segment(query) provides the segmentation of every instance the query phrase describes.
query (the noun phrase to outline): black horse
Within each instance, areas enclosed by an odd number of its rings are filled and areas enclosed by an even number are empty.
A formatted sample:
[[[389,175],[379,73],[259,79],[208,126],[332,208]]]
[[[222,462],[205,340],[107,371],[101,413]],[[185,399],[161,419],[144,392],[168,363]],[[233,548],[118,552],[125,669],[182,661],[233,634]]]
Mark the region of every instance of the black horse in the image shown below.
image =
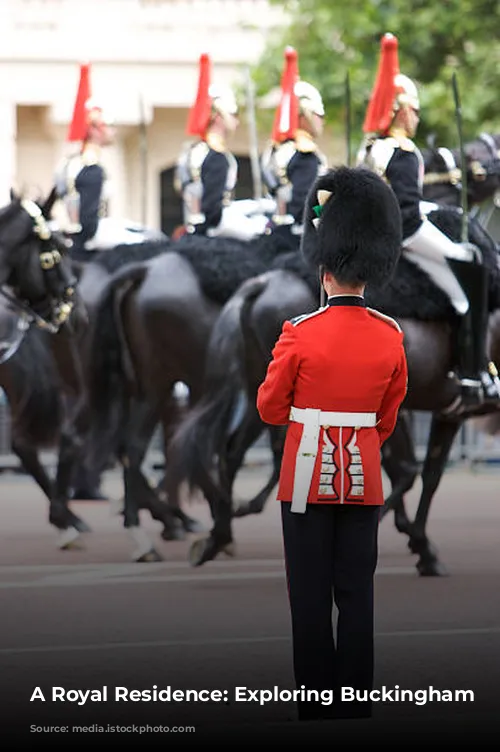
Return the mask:
[[[169,252],[119,271],[110,278],[99,304],[92,336],[90,398],[92,431],[89,436],[90,463],[115,452],[123,466],[125,499],[125,526],[135,528],[137,524],[137,509],[146,506],[154,516],[165,507],[166,496],[161,488],[154,488],[143,475],[141,466],[155,429],[160,424],[166,448],[173,427],[181,416],[173,390],[177,381],[188,385],[190,406],[195,404],[202,392],[204,354],[211,330],[223,305],[243,281],[267,270],[276,258],[287,256],[290,246],[284,241],[273,236],[265,236],[253,242],[185,236],[171,244]],[[168,505],[176,524],[161,534],[163,538],[169,540],[200,529],[199,525],[185,514],[177,499]],[[142,538],[143,555],[152,561],[160,556],[151,542]]]
[[[172,387],[175,379],[189,383],[191,403],[198,399],[200,387],[200,363],[203,359],[207,336],[217,312],[214,308],[224,303],[240,281],[269,268],[276,253],[275,244],[264,241],[243,244],[236,241],[206,241],[197,237],[184,237],[181,241],[172,243],[165,250],[179,253],[194,269],[198,283],[187,269],[179,270],[176,262],[165,260],[146,269],[127,270],[111,280],[102,305],[95,346],[98,353],[108,353],[103,360],[97,355],[92,359],[93,369],[94,416],[99,416],[97,424],[107,428],[99,439],[93,439],[93,458],[106,458],[113,445],[113,436],[129,436],[126,442],[121,441],[119,453],[125,464],[125,496],[132,494],[148,507],[157,507],[155,493],[146,481],[139,469],[156,424],[160,419],[166,444],[172,426],[177,417],[177,405],[172,396]],[[186,310],[176,318],[171,309],[171,301],[180,309],[175,280],[170,276],[166,279],[165,271],[172,262],[174,272],[180,275],[179,291],[185,285]],[[109,420],[111,397],[120,394],[122,389],[123,410]],[[173,505],[184,529],[192,530],[196,525],[183,515],[176,501]],[[201,337],[192,337],[190,328],[201,315],[203,322],[199,326]],[[168,539],[182,535],[181,528],[164,530],[163,537]],[[183,348],[178,348],[179,335],[186,331]],[[145,554],[154,558],[158,555],[151,546]],[[198,303],[208,306],[201,314]],[[109,258],[108,254],[102,254],[103,259]]]
[[[74,421],[82,394],[81,370],[74,346],[74,336],[86,326],[86,313],[76,288],[76,283],[63,237],[50,230],[46,221],[54,196],[42,207],[31,201],[25,201],[13,196],[11,203],[0,211],[0,291],[2,302],[0,313],[0,326],[4,331],[2,353],[0,357],[0,382],[7,395],[13,415],[14,431],[13,448],[22,463],[40,485],[50,500],[49,519],[62,533],[63,546],[68,543],[75,528],[86,530],[87,526],[68,509],[66,489],[80,440]],[[64,396],[64,411],[54,411],[62,425],[58,468],[55,483],[51,483],[39,461],[30,439],[34,434],[35,415],[48,414],[43,409],[45,403],[42,395],[45,373],[45,362],[39,356],[40,347],[50,348],[53,361],[63,378],[56,382],[54,378],[46,400],[53,406],[55,397],[54,390],[60,388]],[[38,436],[42,444],[51,432],[47,425]],[[27,370],[34,375],[29,384],[21,376]],[[25,420],[27,410],[31,418]]]
[[[312,310],[319,293],[319,282],[303,268],[300,298],[296,288],[280,279],[281,272],[272,272],[244,284],[223,310],[213,330],[207,353],[207,369],[204,395],[197,405],[186,417],[171,440],[167,457],[167,489],[174,497],[182,480],[202,490],[209,503],[214,521],[214,527],[209,537],[196,542],[191,551],[191,561],[198,566],[232,545],[231,516],[260,512],[266,499],[262,497],[252,506],[233,510],[231,487],[245,452],[263,427],[255,410],[256,391],[262,380],[286,310],[288,317]],[[421,574],[435,574],[443,572],[436,552],[426,535],[426,521],[431,502],[445,466],[451,444],[464,419],[474,416],[473,412],[459,417],[447,417],[445,411],[457,395],[457,386],[448,376],[451,353],[452,309],[444,294],[432,285],[426,275],[402,257],[395,277],[387,289],[367,291],[367,303],[397,318],[405,333],[405,344],[409,367],[409,391],[404,407],[409,410],[433,411],[434,427],[423,473],[423,490],[415,523],[400,527],[409,537],[410,548],[419,555],[418,570]],[[490,309],[500,308],[500,292],[497,248],[476,222],[471,221],[471,240],[480,247],[492,275]],[[453,239],[460,239],[461,214],[452,208],[443,208],[430,214],[429,218]],[[398,437],[396,432],[386,443],[384,467],[390,462],[391,452],[398,452]],[[277,428],[274,452],[277,457],[284,438],[284,431]],[[291,266],[300,273],[298,257],[290,257]]]
[[[27,472],[33,477],[49,500],[49,520],[61,533],[58,546],[70,549],[77,541],[81,532],[90,532],[88,525],[70,510],[68,500],[75,470],[81,460],[92,477],[98,477],[100,468],[89,465],[82,456],[84,439],[90,427],[87,406],[87,384],[91,369],[89,340],[97,304],[104,283],[117,268],[163,253],[169,245],[164,239],[135,245],[120,246],[101,254],[94,254],[91,261],[82,264],[74,263],[68,256],[68,247],[62,235],[50,231],[45,218],[49,216],[54,198],[52,193],[41,209],[31,202],[15,201],[0,213],[0,241],[1,247],[0,280],[6,282],[0,304],[0,383],[7,394],[12,420],[12,448]],[[39,458],[40,449],[57,446],[58,464],[55,480],[51,478]],[[84,320],[86,325],[74,325]]]
[[[500,188],[500,134],[491,134],[483,133],[476,139],[464,145],[464,149],[467,165],[467,204],[469,208],[477,207],[492,197]],[[441,205],[460,206],[462,201],[462,175],[460,150],[456,148],[451,149],[432,145],[422,151],[425,169],[423,190],[424,200]]]

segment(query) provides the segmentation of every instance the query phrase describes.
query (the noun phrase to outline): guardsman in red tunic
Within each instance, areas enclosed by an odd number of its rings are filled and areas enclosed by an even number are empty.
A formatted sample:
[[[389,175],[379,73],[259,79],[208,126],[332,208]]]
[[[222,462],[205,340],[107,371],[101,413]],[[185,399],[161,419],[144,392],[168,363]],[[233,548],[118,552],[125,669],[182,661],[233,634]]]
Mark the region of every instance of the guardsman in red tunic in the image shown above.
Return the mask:
[[[384,500],[379,449],[392,432],[407,389],[407,369],[402,330],[395,320],[365,306],[364,286],[384,284],[391,276],[399,257],[402,235],[401,216],[396,196],[380,177],[363,167],[341,167],[318,179],[307,199],[302,250],[307,260],[320,270],[328,304],[313,313],[285,322],[264,381],[258,391],[257,406],[263,422],[288,426],[277,499],[281,502],[286,569],[292,622],[294,671],[297,688],[332,694],[334,701],[328,705],[310,698],[298,702],[299,719],[371,716],[370,701],[342,701],[342,686],[362,693],[373,688],[373,580],[378,556],[377,541],[379,514]],[[339,610],[335,640],[332,619],[333,601]]]

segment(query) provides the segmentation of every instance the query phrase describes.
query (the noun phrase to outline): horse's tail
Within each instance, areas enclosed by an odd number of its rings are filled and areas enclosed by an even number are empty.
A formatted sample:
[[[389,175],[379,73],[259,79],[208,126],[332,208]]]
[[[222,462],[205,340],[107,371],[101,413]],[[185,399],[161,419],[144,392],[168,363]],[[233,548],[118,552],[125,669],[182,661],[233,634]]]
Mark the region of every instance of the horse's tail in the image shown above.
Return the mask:
[[[12,438],[39,448],[53,446],[57,441],[61,425],[62,415],[61,387],[57,369],[46,334],[32,327],[27,333],[17,352],[4,367],[12,370],[12,393],[7,394],[10,403],[11,423]]]
[[[199,488],[207,497],[222,493],[220,487],[212,480],[211,471],[215,457],[221,452],[231,433],[241,407],[241,399],[245,400],[245,333],[248,317],[253,303],[268,285],[268,275],[261,275],[245,282],[224,306],[213,328],[207,350],[205,364],[205,382],[202,396],[180,424],[169,442],[167,458],[167,486],[170,493],[176,492],[184,480],[190,489]]]
[[[104,289],[95,315],[91,337],[89,361],[89,402],[91,426],[91,441],[94,451],[98,451],[97,446],[104,436],[113,435],[121,416],[128,385],[135,380],[135,374],[131,373],[131,360],[128,356],[128,346],[121,319],[121,306],[126,295],[143,281],[147,271],[146,263],[129,264],[113,276]]]

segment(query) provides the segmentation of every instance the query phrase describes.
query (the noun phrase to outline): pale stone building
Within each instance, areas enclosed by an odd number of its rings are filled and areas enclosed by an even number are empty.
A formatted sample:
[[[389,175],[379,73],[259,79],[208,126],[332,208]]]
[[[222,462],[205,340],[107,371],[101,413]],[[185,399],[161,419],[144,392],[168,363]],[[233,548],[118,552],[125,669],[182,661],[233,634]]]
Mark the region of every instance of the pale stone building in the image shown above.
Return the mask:
[[[0,181],[1,205],[6,203],[11,185],[50,191],[55,168],[66,147],[65,140],[77,89],[80,62],[91,61],[93,94],[110,109],[118,129],[117,145],[106,151],[106,164],[112,183],[110,213],[170,231],[180,217],[180,208],[172,186],[172,169],[183,142],[188,111],[196,94],[199,55],[205,51],[212,57],[214,81],[235,85],[243,81],[248,66],[256,62],[264,48],[268,32],[285,22],[283,10],[263,0],[0,0],[2,43],[0,50]],[[253,194],[248,157],[251,132],[245,118],[230,146],[241,163],[240,198]],[[263,146],[268,134],[259,134],[259,149]],[[324,151],[331,154],[331,144],[325,136]]]

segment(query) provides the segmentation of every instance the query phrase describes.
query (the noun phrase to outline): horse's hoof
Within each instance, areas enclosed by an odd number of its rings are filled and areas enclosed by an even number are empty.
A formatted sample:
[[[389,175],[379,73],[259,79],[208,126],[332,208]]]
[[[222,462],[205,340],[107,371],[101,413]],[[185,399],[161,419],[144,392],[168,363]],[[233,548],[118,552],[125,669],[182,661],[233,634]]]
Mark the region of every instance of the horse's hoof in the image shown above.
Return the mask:
[[[81,535],[75,527],[69,527],[61,531],[58,543],[58,548],[62,550],[81,549],[82,547],[79,540]]]
[[[229,556],[233,555],[232,551],[234,552],[233,542],[231,541],[224,544],[218,544],[211,535],[207,537],[199,539],[193,542],[190,548],[189,555],[189,562],[194,567],[200,566],[209,561],[215,559],[218,554],[222,552]]]
[[[138,563],[143,563],[160,562],[164,560],[162,556],[158,552],[156,549],[152,548],[151,550],[147,552],[137,556],[133,557],[133,560]]]
[[[194,567],[200,566],[214,557],[210,555],[209,544],[210,538],[205,538],[193,542],[189,551],[189,563]]]
[[[76,515],[73,512],[69,511],[68,516],[68,520],[69,524],[73,527],[80,533],[88,533],[93,532],[89,525]]]
[[[424,561],[420,560],[416,566],[419,576],[424,577],[438,577],[449,576],[449,573],[445,566],[438,560],[434,560]]]

